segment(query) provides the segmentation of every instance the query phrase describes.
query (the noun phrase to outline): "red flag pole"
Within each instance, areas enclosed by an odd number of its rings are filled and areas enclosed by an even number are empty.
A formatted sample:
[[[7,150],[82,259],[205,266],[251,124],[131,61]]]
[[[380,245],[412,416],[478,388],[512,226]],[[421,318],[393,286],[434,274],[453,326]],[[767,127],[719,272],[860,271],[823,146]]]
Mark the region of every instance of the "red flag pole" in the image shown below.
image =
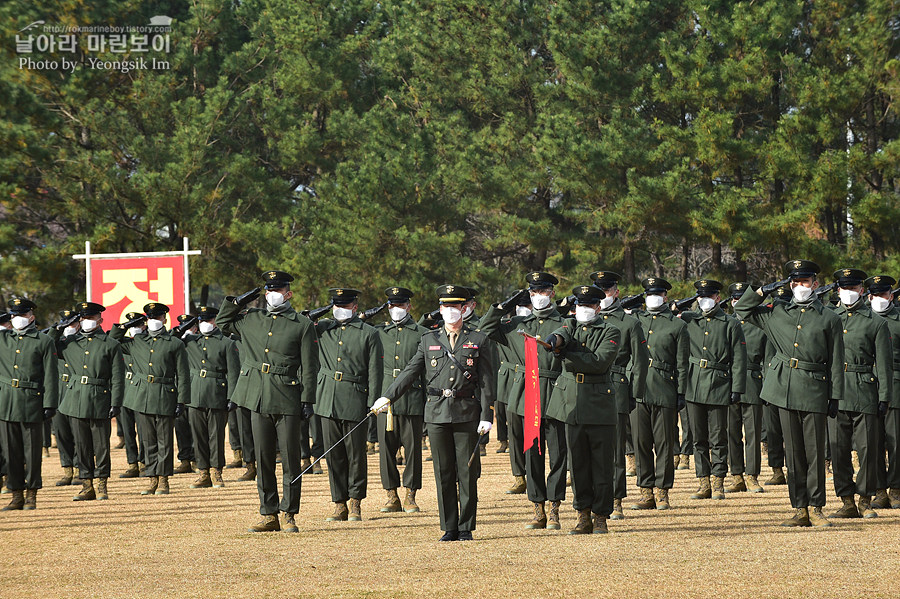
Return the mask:
[[[541,453],[541,445],[540,441],[541,431],[541,406],[539,372],[536,337],[522,332],[524,339],[525,370],[524,411],[524,431],[523,440],[525,453],[537,443],[538,452]]]

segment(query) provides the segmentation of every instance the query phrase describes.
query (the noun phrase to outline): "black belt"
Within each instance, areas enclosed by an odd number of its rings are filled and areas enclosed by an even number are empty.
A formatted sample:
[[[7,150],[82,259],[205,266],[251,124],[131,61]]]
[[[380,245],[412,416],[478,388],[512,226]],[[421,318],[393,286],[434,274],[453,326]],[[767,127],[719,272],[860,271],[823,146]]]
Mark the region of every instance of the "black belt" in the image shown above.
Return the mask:
[[[627,375],[627,369],[624,367],[616,365],[612,365],[611,367],[610,365],[609,371],[615,373],[623,375]]]
[[[384,373],[386,377],[387,376],[391,376],[393,378],[397,378],[397,377],[403,369],[397,368],[393,368],[395,369],[385,369]]]
[[[201,370],[194,369],[190,369],[191,374],[195,374],[201,378],[205,378],[226,379],[226,374],[215,370],[199,369]]]
[[[568,372],[568,374],[572,376],[576,383],[582,384],[586,384],[607,383],[611,382],[609,376],[605,374],[589,374]]]
[[[470,394],[472,393],[461,394],[461,390],[451,389],[443,389],[428,387],[427,390],[428,395],[452,398],[476,399]]]
[[[689,359],[690,363],[696,364],[701,368],[713,369],[725,372],[729,372],[731,368],[731,364],[724,364],[708,360],[709,359],[699,359],[692,356]]]
[[[826,373],[827,369],[825,364],[820,363],[803,361],[796,358],[790,358],[782,354],[777,354],[774,356],[774,360],[778,360],[785,364],[790,368],[808,371]]]
[[[670,374],[675,372],[675,367],[663,361],[656,359],[651,358],[649,362],[649,366]]]
[[[93,378],[86,376],[76,377],[72,377],[68,374],[63,374],[61,378],[63,382],[68,382],[70,379],[74,382],[79,382],[83,385],[89,384],[97,386],[108,387],[110,386],[110,380],[101,378]]]
[[[844,372],[867,373],[873,373],[873,365],[869,364],[854,364],[844,363]]]
[[[175,384],[175,379],[170,377],[160,377],[153,375],[146,375],[142,373],[135,372],[132,378],[150,383],[163,384]]]
[[[31,381],[20,379],[11,379],[7,377],[0,375],[0,383],[6,384],[14,388],[37,389],[41,389],[42,387],[39,383]]]
[[[763,371],[762,370],[762,364],[748,363],[748,368],[747,366],[748,371],[759,372]]]
[[[562,373],[559,371],[538,368],[538,374],[539,378],[545,378],[555,380]],[[511,366],[507,366],[508,369],[513,371],[517,373],[520,372],[526,372],[525,367],[517,363]]]
[[[344,381],[356,383],[364,383],[368,380],[363,377],[342,372],[343,371],[336,371],[328,369],[322,369],[318,372],[326,374],[330,378],[332,378],[336,381]]]
[[[254,369],[266,374],[294,376],[297,372],[297,367],[283,366],[274,365],[269,363],[254,362],[248,361],[243,364],[249,368]]]

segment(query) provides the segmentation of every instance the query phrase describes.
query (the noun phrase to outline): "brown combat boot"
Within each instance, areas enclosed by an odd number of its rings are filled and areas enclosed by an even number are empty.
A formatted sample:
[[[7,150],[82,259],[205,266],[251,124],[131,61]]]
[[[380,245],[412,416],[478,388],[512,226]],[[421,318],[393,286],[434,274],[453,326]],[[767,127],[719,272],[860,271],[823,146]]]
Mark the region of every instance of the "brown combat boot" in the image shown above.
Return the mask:
[[[351,521],[357,522],[362,520],[361,513],[361,500],[356,498],[350,498],[348,504],[348,520]]]
[[[822,507],[814,507],[810,513],[808,519],[811,525],[815,527],[830,527],[834,525],[824,515],[822,511]]]
[[[325,521],[329,522],[338,521],[348,521],[349,513],[347,505],[345,502],[335,502],[335,507],[334,511],[331,516],[326,517]]]
[[[255,462],[248,462],[246,471],[236,480],[241,481],[254,481],[257,475],[257,471]]]
[[[664,489],[658,488],[656,491],[656,510],[666,510],[670,509],[670,506],[668,494],[668,489]]]
[[[889,490],[888,494],[890,501],[890,507],[893,509],[900,509],[900,489],[895,489],[893,488]]]
[[[73,501],[87,501],[96,499],[96,493],[94,488],[92,479],[84,479],[81,491],[73,497]]]
[[[859,499],[858,510],[864,519],[868,519],[877,518],[878,516],[877,512],[871,507],[871,496],[863,496],[861,495]]]
[[[526,491],[526,481],[525,476],[515,476],[513,485],[504,492],[507,494],[524,494]]]
[[[14,490],[10,491],[12,495],[11,501],[7,506],[3,507],[1,511],[22,510],[24,507],[25,498],[24,500],[24,491],[20,490]]]
[[[825,463],[825,470],[826,474],[833,474],[832,465],[832,460],[826,458]]]
[[[212,482],[209,469],[202,469],[199,476],[197,480],[190,485],[190,489],[208,488],[212,488]]]
[[[380,510],[383,513],[393,513],[402,511],[401,502],[396,489],[386,489],[387,498],[385,503]]]
[[[679,466],[681,457],[680,454],[675,454],[673,460],[673,464],[675,469],[677,470]]]
[[[98,479],[98,483],[96,491],[96,496],[97,500],[108,500],[108,490],[107,483],[109,479],[105,478]]]
[[[269,515],[264,515],[259,523],[249,527],[248,532],[272,532],[281,530],[277,515],[271,514]]]
[[[366,445],[366,453],[370,455],[373,455],[377,453],[376,443],[372,442],[367,442]]]
[[[559,512],[561,501],[552,501],[550,505],[550,509],[548,513],[547,529],[554,530],[559,530],[560,528]]]
[[[181,460],[178,466],[174,468],[173,473],[176,474],[192,473],[193,471],[190,461],[186,460]]]
[[[221,468],[212,468],[211,471],[212,486],[215,488],[224,488],[225,484],[223,479],[222,470]]]
[[[725,500],[724,477],[716,476],[711,476],[711,499],[718,500]]]
[[[479,455],[482,456],[486,456],[487,454],[486,448],[486,444],[479,444]]]
[[[677,468],[679,470],[690,470],[690,455],[682,455]]]
[[[139,472],[140,475],[143,475],[145,471],[146,467],[145,463],[141,462],[138,462]]]
[[[612,513],[610,516],[610,520],[621,520],[625,518],[623,513],[622,500],[621,498],[614,498],[614,504]]]
[[[57,482],[56,480],[55,486],[67,486],[72,484],[74,475],[73,467],[63,467],[63,475]]]
[[[831,514],[830,518],[837,518],[841,519],[848,518],[859,518],[861,515],[854,502],[853,496],[841,497],[843,505],[838,510]]]
[[[747,475],[745,479],[746,486],[748,492],[753,493],[764,493],[764,489],[760,485],[758,481],[757,476],[753,475]]]
[[[36,510],[36,499],[37,489],[26,489],[25,492],[24,504],[22,510]]]
[[[657,508],[653,490],[653,488],[646,488],[640,487],[640,499],[630,506],[632,510],[648,510]]]
[[[634,455],[626,455],[626,471],[625,473],[626,477],[636,477],[636,468],[635,459]]]
[[[229,469],[240,468],[243,464],[243,455],[242,450],[238,449],[233,451],[233,460],[224,466]]]
[[[501,441],[500,440],[498,450],[497,448],[496,453],[507,453],[508,451],[509,445],[508,441]]]
[[[395,457],[395,461],[396,465],[404,465],[404,459],[402,451],[402,448],[401,448],[397,450]]]
[[[690,496],[691,499],[707,499],[711,498],[712,494],[710,483],[710,479],[709,475],[704,477],[699,477],[699,487],[697,491]]]
[[[764,482],[765,486],[783,485],[787,484],[785,475],[783,467],[773,467],[771,477]]]
[[[299,529],[295,521],[295,515],[288,513],[283,513],[281,523],[281,530],[288,533],[298,533]]]
[[[311,465],[311,459],[309,458],[302,458],[301,461],[300,468],[301,472],[305,472]]]
[[[155,476],[152,476],[148,478],[150,485],[139,493],[143,496],[147,496],[154,495],[158,487],[158,482],[159,477]]]
[[[312,467],[311,473],[314,474],[319,474],[319,475],[323,474],[323,470],[321,465],[323,461],[323,460],[320,459],[313,464]]]
[[[586,509],[577,511],[578,516],[575,528],[570,531],[569,535],[590,534],[593,532],[593,526],[591,518],[591,509]]]
[[[891,505],[886,489],[878,489],[871,503],[871,509],[890,509]]]
[[[416,513],[420,511],[419,507],[416,502],[416,489],[407,489],[404,501],[402,506],[405,513]]]
[[[746,483],[742,474],[734,474],[732,478],[732,483],[728,486],[724,488],[724,493],[747,492],[747,487]]]
[[[119,478],[125,479],[130,478],[136,478],[140,476],[140,471],[137,463],[129,464],[127,469],[123,473],[119,475]]]
[[[592,520],[593,534],[604,534],[608,533],[607,518],[598,514],[592,514]]]
[[[793,517],[782,522],[781,526],[786,527],[807,527],[811,526],[811,523],[808,509],[804,507],[805,508],[797,508]]]
[[[168,476],[158,476],[158,486],[155,492],[155,495],[168,495],[170,491],[168,479]]]
[[[534,512],[532,521],[526,524],[525,528],[530,530],[539,529],[545,529],[547,526],[547,516],[545,512],[545,502],[533,502],[533,510]]]
[[[124,437],[120,436],[119,435],[116,445],[112,448],[117,450],[122,449],[125,447],[125,441]]]

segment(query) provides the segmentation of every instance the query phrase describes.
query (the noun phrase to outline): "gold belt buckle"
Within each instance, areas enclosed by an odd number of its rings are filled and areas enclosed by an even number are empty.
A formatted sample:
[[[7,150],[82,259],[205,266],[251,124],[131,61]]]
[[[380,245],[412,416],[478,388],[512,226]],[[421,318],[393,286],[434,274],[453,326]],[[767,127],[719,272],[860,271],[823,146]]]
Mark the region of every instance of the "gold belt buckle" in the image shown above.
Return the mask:
[[[127,380],[131,380],[133,377],[133,372],[126,372],[125,375],[125,379]]]
[[[578,383],[584,383],[584,374],[582,373],[576,373],[576,377],[575,375],[576,381]]]
[[[66,373],[62,375],[61,380],[64,382],[68,382],[70,377],[68,373]]]
[[[18,388],[19,386],[19,379],[12,379],[11,382],[11,386],[14,388]]]
[[[848,369],[848,362],[847,364],[845,361],[843,370],[846,372]]]
[[[707,368],[708,363],[708,359],[700,359],[699,363],[699,367],[702,368]]]
[[[269,373],[272,366],[268,363],[263,363],[260,369],[262,373]]]
[[[651,357],[649,360],[649,365],[647,366],[652,367],[653,365],[653,360]]]
[[[796,358],[791,358],[789,362],[789,367],[793,369],[797,369],[799,366],[799,360]]]
[[[398,377],[400,372],[401,372],[401,369],[395,368],[392,372],[393,378],[397,378]]]
[[[88,384],[88,376],[85,375],[81,377],[80,382],[83,385]]]
[[[343,373],[342,371],[335,371],[334,374],[334,380],[337,381],[342,381]]]
[[[155,376],[153,375],[147,375],[147,382],[149,383],[153,383],[155,379]]]
[[[206,378],[207,374],[207,370],[205,369],[201,369],[199,373],[199,376],[202,378]]]

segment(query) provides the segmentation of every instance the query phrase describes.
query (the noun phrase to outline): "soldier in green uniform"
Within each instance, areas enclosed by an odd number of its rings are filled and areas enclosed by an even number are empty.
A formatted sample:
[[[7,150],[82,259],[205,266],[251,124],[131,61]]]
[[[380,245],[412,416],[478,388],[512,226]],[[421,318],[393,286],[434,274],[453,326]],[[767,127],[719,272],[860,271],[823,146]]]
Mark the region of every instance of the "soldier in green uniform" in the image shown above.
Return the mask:
[[[165,329],[165,320],[169,307],[157,302],[151,302],[142,307],[147,321],[147,332],[130,338],[125,337],[127,325],[133,326],[136,322],[132,321],[113,327],[110,333],[112,339],[120,342],[123,354],[130,356],[133,370],[130,382],[134,389],[126,394],[122,404],[137,412],[146,456],[144,476],[149,477],[150,485],[140,493],[145,496],[170,494],[168,477],[173,474],[174,448],[174,422],[176,417],[181,414],[190,398],[190,384],[187,357],[183,344]]]
[[[408,391],[394,401],[388,411],[377,416],[381,482],[387,493],[387,500],[381,512],[419,512],[415,494],[422,486],[422,442],[424,426],[425,392],[425,379],[413,382]],[[417,352],[420,339],[429,330],[416,324],[410,315],[412,291],[402,287],[391,287],[385,290],[391,322],[376,325],[384,352],[383,393],[388,388]],[[406,492],[402,505],[397,491],[401,481],[397,465],[397,451],[403,447],[405,462],[403,482]]]
[[[184,409],[181,413],[175,420],[174,427],[177,450],[176,458],[178,463],[173,470],[173,474],[181,474],[192,473],[196,465],[194,443],[192,430],[189,418],[189,410]],[[174,337],[180,339],[184,333],[182,329],[183,325],[189,320],[193,321],[194,317],[189,314],[182,314],[177,317],[178,325],[172,331]]]
[[[310,319],[296,312],[290,304],[292,275],[275,270],[264,273],[266,309],[241,310],[259,296],[259,287],[222,304],[216,320],[225,335],[238,334],[241,339],[240,351],[241,367],[237,383],[231,398],[234,403],[251,411],[252,430],[257,468],[257,483],[262,521],[248,528],[250,532],[267,532],[274,531],[299,532],[294,518],[300,509],[301,481],[293,482],[300,473],[301,422],[312,417],[315,400],[315,379],[319,366],[315,328]],[[276,444],[280,451],[282,463],[282,498],[279,504],[276,474]],[[277,517],[282,511],[282,523]]]
[[[134,383],[134,378],[133,358],[126,354],[122,356],[125,361],[125,387],[123,401],[123,405],[117,418],[121,420],[122,424],[128,468],[118,478],[138,478],[145,469],[145,455],[140,426],[135,412],[127,407],[129,395],[137,392],[138,387]],[[145,319],[141,320],[142,314],[138,312],[130,312],[125,314],[125,320],[136,322],[135,326],[131,327],[127,333],[130,337],[140,334],[146,334],[146,324]]]
[[[205,306],[198,310],[196,329],[181,337],[186,347],[191,378],[191,396],[188,408],[195,454],[200,475],[190,488],[225,487],[221,471],[225,466],[225,428],[228,417],[229,399],[235,388],[239,374],[240,366],[237,344],[223,334],[216,325],[217,309]]]
[[[15,298],[8,303],[12,329],[0,329],[0,446],[7,461],[7,478],[6,485],[13,498],[3,510],[36,509],[36,491],[42,487],[41,473],[43,424],[55,414],[58,403],[58,357],[52,340],[38,331],[34,324],[34,303],[27,299]]]
[[[467,288],[455,285],[441,285],[436,290],[444,325],[421,336],[416,354],[371,409],[377,413],[385,412],[394,400],[403,395],[424,374],[427,382],[426,393],[425,419],[432,451],[441,527],[445,533],[439,541],[473,540],[472,531],[476,529],[477,481],[480,474],[480,457],[477,453],[479,436],[488,433],[492,427],[495,384],[495,370],[491,362],[490,342],[483,333],[463,326],[462,307],[472,296]],[[472,467],[467,463],[474,456]]]
[[[613,508],[616,429],[618,418],[617,400],[610,370],[620,349],[620,330],[599,315],[606,292],[593,285],[573,288],[576,305],[575,319],[569,319],[545,340],[563,361],[563,371],[554,383],[548,409],[548,417],[566,423],[566,438],[571,473],[574,509],[578,512],[577,524],[570,534],[608,533],[607,522]]]
[[[70,418],[59,409],[52,419],[52,424],[63,474],[54,486],[66,486],[78,483],[76,453],[76,442]],[[50,327],[49,331],[62,328],[64,337],[76,334],[79,329],[78,314],[77,310],[66,309],[59,312],[60,320],[55,326]],[[59,400],[61,406],[64,401],[69,374],[63,357],[57,347],[60,362],[57,367],[60,375]]]
[[[319,340],[319,368],[315,412],[320,418],[325,447],[334,447],[328,457],[328,475],[335,511],[326,521],[361,521],[361,502],[367,495],[366,429],[359,428],[339,445],[338,443],[361,419],[366,418],[370,408],[381,392],[384,366],[382,347],[378,332],[357,316],[359,290],[347,288],[331,288],[329,293],[333,302],[333,319],[320,320],[315,325]]]
[[[778,406],[765,402],[764,409],[764,440],[767,452],[767,462],[772,471],[772,475],[764,482],[764,486],[787,485],[787,479],[784,471],[785,461],[785,446],[782,432]],[[790,303],[793,296],[789,285],[781,285],[772,294],[772,301]],[[768,367],[769,361],[768,356],[763,366]],[[769,343],[772,352],[776,351],[774,346]]]
[[[767,364],[760,399],[778,407],[785,443],[789,493],[792,505],[796,511],[793,517],[783,522],[783,526],[797,527],[833,525],[821,512],[825,502],[825,438],[826,416],[837,416],[839,402],[844,393],[843,338],[840,320],[834,312],[826,309],[816,297],[818,265],[808,260],[791,260],[785,266],[793,298],[791,302],[777,301],[771,306],[762,306],[765,296],[774,291],[782,282],[764,285],[758,291],[752,288],[739,299],[734,308],[738,317],[763,329],[775,349],[775,355]]]
[[[893,367],[893,351],[890,331],[887,321],[873,311],[866,301],[864,282],[868,275],[859,269],[845,268],[832,274],[839,287],[840,305],[834,310],[842,323],[844,354],[844,393],[837,416],[828,423],[835,491],[844,504],[831,517],[836,518],[877,517],[877,513],[871,507],[871,500],[877,489],[878,478],[879,418],[886,416],[892,397]],[[854,479],[851,451],[855,446],[859,459],[859,468]],[[855,494],[859,495],[858,507],[854,504]]]
[[[64,337],[58,327],[51,328],[49,334],[56,342],[58,354],[64,358],[65,372],[61,378],[66,388],[60,402],[59,411],[71,419],[75,439],[80,479],[83,484],[81,491],[74,497],[75,501],[108,499],[107,483],[111,470],[110,449],[111,419],[119,415],[125,387],[124,365],[120,344],[101,329],[104,306],[91,302],[81,302],[75,312],[80,318],[79,331]],[[92,483],[97,479],[96,490]]]
[[[890,333],[893,351],[893,363],[892,396],[886,413],[880,419],[881,431],[879,447],[877,452],[878,466],[878,489],[872,504],[873,509],[882,509],[887,508],[900,509],[900,392],[900,309],[892,301],[892,289],[898,282],[888,275],[876,275],[866,280],[869,304],[873,312],[886,320]],[[887,453],[887,463],[884,462]]]
[[[739,321],[725,314],[719,305],[722,283],[709,279],[703,279],[693,283],[697,290],[699,312],[683,312],[680,317],[686,323],[691,342],[691,353],[686,397],[694,446],[696,475],[700,482],[698,491],[691,495],[691,499],[725,499],[724,480],[727,470],[727,430],[729,405],[739,403],[746,387],[747,356],[744,337]]]
[[[9,492],[6,486],[7,471],[7,467],[2,446],[0,443],[0,494],[5,494]],[[0,332],[11,328],[10,320],[12,316],[7,312],[0,312]]]
[[[644,396],[649,359],[646,343],[640,323],[635,317],[626,314],[621,305],[618,285],[621,275],[610,271],[598,271],[590,275],[594,284],[606,294],[601,303],[600,317],[608,324],[617,327],[620,333],[619,352],[610,371],[616,396],[617,415],[614,497],[613,511],[610,518],[616,520],[624,518],[621,501],[627,496],[626,477],[626,444],[629,416],[636,406],[636,400]],[[649,505],[654,502],[652,490],[644,489],[641,504]]]
[[[636,460],[637,484],[641,491],[642,500],[633,505],[631,509],[670,509],[669,490],[673,487],[675,466],[673,457],[677,450],[677,412],[684,406],[687,382],[690,341],[685,323],[669,310],[667,294],[672,285],[660,277],[651,277],[641,281],[645,291],[646,309],[634,313],[641,325],[646,339],[649,358],[645,392],[643,398],[638,399],[636,408],[631,415]]]
[[[471,298],[463,305],[462,314],[464,326],[479,332],[481,324],[481,316],[477,314],[476,310],[477,306],[477,297],[479,294],[479,290],[473,287],[467,287]],[[489,442],[489,435],[483,435],[479,437],[479,451],[481,456],[486,456],[486,447]],[[496,352],[496,346],[491,344],[493,355],[491,356],[492,364],[496,364],[500,356]]]
[[[524,277],[529,289],[520,291],[501,303],[491,306],[481,321],[482,332],[507,352],[512,364],[507,368],[517,375],[504,391],[511,406],[515,406],[515,415],[524,425],[525,413],[525,361],[524,340],[519,331],[543,340],[563,325],[564,321],[552,300],[558,280],[554,275],[544,272],[531,272]],[[566,492],[567,452],[565,433],[565,422],[547,416],[552,387],[562,370],[561,360],[555,353],[539,352],[538,357],[538,375],[541,403],[540,444],[534,443],[525,453],[527,495],[533,506],[533,519],[525,525],[527,529],[560,529],[559,508]],[[526,316],[516,316],[506,322],[502,321],[503,317],[514,309],[522,297],[528,297],[533,310]],[[547,500],[550,504],[549,514],[546,509]],[[545,464],[549,459],[549,471]]]
[[[733,479],[732,484],[725,488],[726,493],[747,491],[755,493],[763,493],[763,489],[758,482],[758,477],[761,471],[761,443],[763,408],[763,403],[759,396],[762,386],[763,366],[774,354],[774,349],[761,329],[742,320],[740,321],[746,344],[747,360],[746,389],[739,403],[730,405],[728,409],[728,459]],[[732,307],[749,287],[744,281],[730,285],[729,290]]]

